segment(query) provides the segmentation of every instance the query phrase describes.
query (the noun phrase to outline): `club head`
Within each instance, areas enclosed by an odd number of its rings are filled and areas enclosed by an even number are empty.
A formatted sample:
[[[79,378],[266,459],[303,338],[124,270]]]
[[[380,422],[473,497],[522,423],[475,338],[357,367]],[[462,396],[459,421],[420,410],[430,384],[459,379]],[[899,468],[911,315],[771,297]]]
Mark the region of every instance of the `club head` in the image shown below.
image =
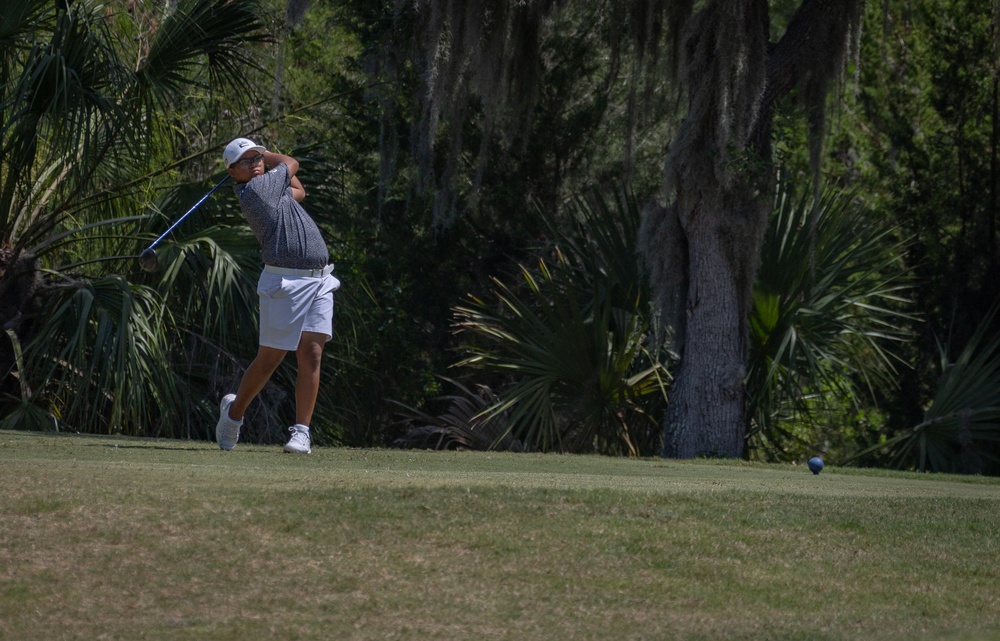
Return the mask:
[[[158,264],[157,252],[151,247],[142,251],[139,257],[139,263],[142,269],[148,272],[156,271]]]

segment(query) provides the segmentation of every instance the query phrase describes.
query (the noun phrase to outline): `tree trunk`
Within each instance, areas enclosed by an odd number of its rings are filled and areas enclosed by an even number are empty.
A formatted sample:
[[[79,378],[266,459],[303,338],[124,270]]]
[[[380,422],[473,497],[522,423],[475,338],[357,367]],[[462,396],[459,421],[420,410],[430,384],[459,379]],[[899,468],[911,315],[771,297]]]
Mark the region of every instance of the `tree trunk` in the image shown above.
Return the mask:
[[[727,236],[714,221],[718,216],[704,216],[706,223],[685,230],[688,242],[689,278],[686,306],[686,325],[691,330],[684,333],[681,365],[671,392],[665,423],[664,456],[674,458],[690,458],[699,456],[740,457],[743,452],[745,416],[745,364],[747,356],[747,338],[745,304],[740,283],[744,278],[738,273],[754,266],[733,264],[726,254]]]
[[[811,145],[820,145],[827,86],[841,70],[843,59],[859,22],[861,0],[803,0],[778,44],[769,43],[769,3],[765,0],[709,0],[689,23],[683,44],[685,77],[689,106],[666,163],[665,195],[671,206],[650,208],[644,226],[646,257],[652,256],[651,282],[661,302],[680,301],[682,310],[665,310],[667,317],[681,317],[674,327],[680,366],[673,384],[664,424],[663,456],[681,458],[701,456],[742,457],[746,427],[746,364],[748,356],[748,317],[760,248],[767,222],[773,173],[770,137],[775,104],[797,87],[805,100],[811,126]],[[817,161],[821,157],[817,146],[811,155]],[[669,291],[678,282],[680,291]]]

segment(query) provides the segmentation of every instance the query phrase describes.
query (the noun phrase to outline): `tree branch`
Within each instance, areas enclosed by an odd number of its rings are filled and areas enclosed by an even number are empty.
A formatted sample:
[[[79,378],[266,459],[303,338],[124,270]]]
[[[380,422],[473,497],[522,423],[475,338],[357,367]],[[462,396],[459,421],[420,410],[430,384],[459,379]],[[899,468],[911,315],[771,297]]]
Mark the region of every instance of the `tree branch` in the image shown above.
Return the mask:
[[[805,82],[816,81],[824,83],[832,78],[839,70],[851,30],[856,25],[863,0],[803,0],[780,41],[770,51],[766,64],[767,83],[761,110],[773,110],[776,104],[796,86]]]

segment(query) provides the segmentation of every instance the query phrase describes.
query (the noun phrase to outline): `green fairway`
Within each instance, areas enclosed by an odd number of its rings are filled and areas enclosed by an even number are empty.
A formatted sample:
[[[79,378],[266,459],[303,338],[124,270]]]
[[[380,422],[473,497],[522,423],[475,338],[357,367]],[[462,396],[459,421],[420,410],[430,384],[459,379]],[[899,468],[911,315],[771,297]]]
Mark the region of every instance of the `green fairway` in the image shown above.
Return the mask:
[[[1000,480],[830,469],[815,477],[803,466],[765,466],[738,462],[638,460],[570,456],[327,449],[305,456],[282,454],[279,447],[240,446],[224,454],[212,443],[0,432],[0,639],[7,641],[86,639],[292,640],[297,639],[517,640],[800,639],[1000,639]]]

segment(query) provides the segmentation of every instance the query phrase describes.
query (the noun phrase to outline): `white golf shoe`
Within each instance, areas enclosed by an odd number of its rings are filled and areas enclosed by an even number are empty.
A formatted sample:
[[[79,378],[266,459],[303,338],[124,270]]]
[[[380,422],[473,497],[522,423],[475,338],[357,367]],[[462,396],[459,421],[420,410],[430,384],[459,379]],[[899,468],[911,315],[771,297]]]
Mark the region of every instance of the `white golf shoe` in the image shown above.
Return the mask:
[[[238,440],[242,421],[238,422],[233,421],[229,416],[229,409],[231,405],[236,398],[236,394],[227,394],[222,399],[220,403],[220,416],[216,428],[216,438],[220,448],[226,451],[230,451],[234,449]]]
[[[290,439],[283,448],[285,452],[306,454],[311,453],[311,441],[309,433],[309,427],[301,424],[295,424],[288,429],[293,433]]]

